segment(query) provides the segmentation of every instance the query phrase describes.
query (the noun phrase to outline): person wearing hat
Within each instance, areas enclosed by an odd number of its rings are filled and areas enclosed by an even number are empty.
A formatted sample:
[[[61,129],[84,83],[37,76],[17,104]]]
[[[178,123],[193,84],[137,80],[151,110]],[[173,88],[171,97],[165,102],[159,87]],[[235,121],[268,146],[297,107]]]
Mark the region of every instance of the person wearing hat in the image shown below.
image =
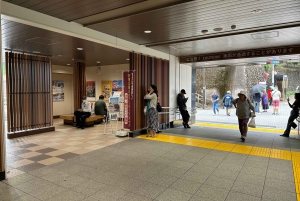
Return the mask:
[[[223,100],[223,104],[226,109],[226,115],[229,116],[230,116],[230,113],[231,111],[233,98],[230,91],[227,91],[227,93],[224,97]]]
[[[232,101],[232,104],[235,106],[236,110],[236,114],[238,118],[239,128],[241,134],[241,138],[244,143],[246,136],[247,138],[248,124],[249,119],[251,116],[251,109],[253,112],[253,116],[255,116],[255,110],[253,106],[250,102],[246,95],[246,92],[244,91],[240,91],[240,93],[238,93],[238,98]]]
[[[184,89],[182,89],[180,93],[177,96],[177,102],[183,121],[182,125],[183,123],[184,128],[191,128],[188,123],[190,118],[190,116],[187,110],[186,101],[187,103],[188,98],[185,98],[185,95],[186,93]]]

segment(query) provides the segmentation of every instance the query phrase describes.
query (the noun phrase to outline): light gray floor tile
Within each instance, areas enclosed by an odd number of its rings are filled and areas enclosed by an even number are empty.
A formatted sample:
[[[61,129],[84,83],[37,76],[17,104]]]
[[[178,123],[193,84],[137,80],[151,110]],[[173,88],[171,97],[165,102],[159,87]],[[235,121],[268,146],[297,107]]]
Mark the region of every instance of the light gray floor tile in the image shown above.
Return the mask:
[[[204,159],[202,159],[197,163],[200,164],[207,166],[210,166],[214,168],[218,167],[221,163],[223,161],[219,160],[217,160],[202,158]]]
[[[135,189],[132,192],[148,198],[154,199],[160,195],[164,190],[165,192],[166,187],[151,183],[147,182],[145,182]]]
[[[59,180],[52,182],[54,183],[67,188],[71,188],[78,184],[83,183],[88,181],[88,179],[75,175],[72,175],[68,176]]]
[[[80,201],[86,198],[87,198],[87,196],[73,191],[67,191],[63,192],[46,200],[47,201],[59,201],[57,200],[62,201]]]
[[[170,151],[165,154],[161,156],[164,158],[168,158],[169,159],[176,160],[182,157],[185,153],[177,153]]]
[[[30,174],[36,177],[41,177],[53,172],[54,171],[56,170],[51,166],[46,166],[32,171],[29,171],[28,174]]]
[[[41,188],[45,188],[50,185],[52,185],[54,184],[50,182],[39,178],[34,178],[36,179],[33,179],[27,182],[19,184],[20,185],[15,186],[15,188],[27,193],[29,193],[33,191],[35,191]]]
[[[71,175],[71,174],[64,172],[57,171],[53,172],[41,177],[43,179],[48,181],[53,182],[59,181]]]
[[[14,188],[15,187],[7,186],[9,187],[1,188],[0,191],[0,200],[2,201],[2,200],[4,201],[9,200],[7,201],[11,200],[14,200],[24,196],[27,195],[27,194],[19,190]]]
[[[120,201],[152,201],[153,199],[138,195],[133,193],[128,193],[130,194],[127,194],[121,198],[117,200]]]
[[[195,163],[192,163],[180,160],[178,160],[171,164],[171,166],[172,166],[183,169],[187,170],[191,168],[194,164]]]
[[[114,183],[114,185],[115,187],[123,190],[130,191],[134,189],[138,186],[142,184],[144,181],[129,177],[126,177],[122,178]]]
[[[265,183],[265,187],[277,189],[284,191],[288,191],[294,193],[295,193],[295,186],[294,182],[285,181],[271,178],[266,178]]]
[[[205,182],[210,175],[209,174],[205,174],[201,172],[193,171],[189,170],[191,171],[188,171],[183,175],[179,178],[189,180],[196,182],[202,183]]]
[[[240,172],[240,173],[237,178],[237,181],[241,181],[247,183],[254,184],[263,185],[265,181],[265,177],[263,176],[261,176],[250,174],[246,172]]]
[[[236,164],[223,162],[216,168],[219,169],[230,170],[238,172],[242,169],[243,165],[244,164]]]
[[[204,183],[206,185],[208,185],[216,187],[225,189],[230,190],[232,187],[234,183],[234,180],[232,179],[223,178],[214,176],[210,176]]]
[[[80,193],[84,195],[89,196],[104,188],[105,187],[107,187],[107,185],[102,183],[90,180],[86,182],[80,183],[76,185],[69,189],[71,190]]]
[[[277,171],[271,170],[267,170],[267,172],[266,177],[269,178],[277,179],[286,181],[290,182],[294,182],[294,177],[293,170],[292,170],[288,172]]]
[[[109,171],[110,172],[117,174],[126,175],[131,174],[129,173],[134,172],[138,169],[135,167],[133,167],[125,165],[121,165]]]
[[[229,190],[224,189],[208,185],[202,185],[200,188],[193,197],[192,200],[202,200],[202,198],[204,198],[216,201],[224,201],[226,198],[229,192]]]
[[[150,179],[148,181],[154,184],[157,184],[165,187],[169,187],[171,185],[177,180],[178,180],[178,177],[175,177],[167,175],[162,174],[158,174],[154,176]]]
[[[187,193],[180,191],[172,189],[167,189],[157,197],[156,200],[161,201],[175,201],[173,200],[180,201],[188,201],[192,196],[192,194]]]
[[[39,199],[44,200],[50,199],[50,198],[55,196],[63,192],[65,192],[69,189],[67,189],[58,185],[51,185],[46,188],[42,188],[37,191],[33,191],[29,193],[31,195]]]
[[[94,194],[90,197],[100,200],[116,200],[124,196],[130,192],[114,187],[115,186],[106,186]]]
[[[236,179],[239,173],[239,171],[235,170],[227,169],[223,169],[223,167],[221,168],[218,167],[211,175],[213,176],[226,178],[234,180]]]
[[[95,177],[94,179],[93,177],[93,180],[98,181],[98,182],[110,185],[112,185],[117,181],[123,177],[122,175],[109,172],[107,172],[105,173]]]
[[[16,201],[40,201],[40,200],[30,195],[22,195],[22,196],[12,200]],[[1,201],[1,197],[0,199]]]
[[[262,199],[259,197],[257,197],[245,194],[238,192],[230,192],[227,197],[226,201],[259,201]]]
[[[176,161],[178,159],[173,159],[162,156],[152,161],[153,163],[157,163],[161,165],[169,165]]]
[[[192,194],[196,193],[198,189],[199,189],[202,184],[202,183],[192,181],[183,179],[179,179],[173,183],[169,188],[181,191]]]
[[[27,182],[35,178],[36,178],[36,177],[30,174],[25,173],[8,179],[7,180],[3,180],[2,182],[6,183],[12,186],[15,186],[25,182]]]
[[[154,171],[149,171],[145,169],[140,169],[135,172],[133,172],[127,175],[129,177],[130,177],[141,180],[146,181],[147,181],[153,177],[153,176],[157,174],[158,173],[152,172]]]
[[[296,195],[297,194],[286,191],[282,191],[277,189],[271,188],[264,188],[262,198],[266,200],[279,201],[296,201]]]
[[[215,171],[216,168],[215,167],[207,166],[201,163],[199,163],[195,164],[190,170],[187,171],[195,171],[200,172],[204,174],[208,174],[208,175]]]
[[[170,166],[168,167],[158,173],[163,174],[175,177],[179,177],[183,175],[187,170],[181,168],[173,167],[175,166]]]
[[[251,184],[239,181],[236,181],[233,186],[231,190],[232,191],[239,192],[245,194],[251,195],[257,197],[261,197],[263,189],[263,185],[253,184]]]
[[[241,170],[240,173],[243,174],[252,175],[256,175],[261,177],[265,177],[267,173],[267,168],[262,168],[264,169],[253,167],[244,166]]]

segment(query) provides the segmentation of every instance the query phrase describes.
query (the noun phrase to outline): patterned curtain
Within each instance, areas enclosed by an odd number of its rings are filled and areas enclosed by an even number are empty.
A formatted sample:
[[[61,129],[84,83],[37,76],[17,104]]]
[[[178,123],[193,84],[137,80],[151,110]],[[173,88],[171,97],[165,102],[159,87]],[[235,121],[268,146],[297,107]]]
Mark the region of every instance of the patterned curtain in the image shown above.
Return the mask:
[[[86,70],[85,63],[79,62],[74,62],[73,73],[73,78],[74,88],[73,86],[74,92],[74,111],[79,110],[77,109],[81,108],[82,97],[85,96],[86,96]]]
[[[144,108],[145,104],[143,98],[147,91],[150,85],[153,84],[157,86],[158,90],[159,101],[162,107],[169,107],[169,61],[132,52],[130,55],[130,70],[135,70],[135,80],[134,84],[135,90],[135,97],[134,128],[135,130],[143,128],[146,126],[146,120],[144,112]],[[160,115],[159,118],[160,123],[169,121],[165,115]]]
[[[7,104],[7,115],[8,133],[13,133],[17,131],[24,131],[30,129],[38,129],[53,126],[53,115],[52,90],[52,73],[51,58],[45,57],[28,55],[9,52],[5,52],[6,64],[6,82]]]

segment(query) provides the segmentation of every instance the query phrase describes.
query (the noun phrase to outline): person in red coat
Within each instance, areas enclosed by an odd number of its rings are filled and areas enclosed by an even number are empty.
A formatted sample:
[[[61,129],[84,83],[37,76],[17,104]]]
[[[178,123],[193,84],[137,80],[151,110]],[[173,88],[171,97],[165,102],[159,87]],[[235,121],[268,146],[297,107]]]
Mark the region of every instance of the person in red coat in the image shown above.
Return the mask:
[[[268,92],[268,95],[269,105],[272,106],[272,89],[269,88],[267,94]]]

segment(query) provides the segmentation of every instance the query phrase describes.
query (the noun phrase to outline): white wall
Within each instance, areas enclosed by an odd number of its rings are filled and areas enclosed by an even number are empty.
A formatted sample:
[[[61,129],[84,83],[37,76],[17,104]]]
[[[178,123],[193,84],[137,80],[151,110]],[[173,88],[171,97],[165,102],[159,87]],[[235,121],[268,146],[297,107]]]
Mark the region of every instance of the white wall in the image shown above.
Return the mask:
[[[186,93],[185,97],[189,97],[189,98],[186,104],[188,108],[191,108],[191,103],[192,85],[192,67],[190,66],[185,65],[181,64],[180,67],[180,76],[179,74],[180,80],[180,89],[178,90],[185,89]]]
[[[65,114],[70,114],[74,112],[74,104],[73,97],[74,99],[73,92],[73,68],[71,67],[57,66],[52,66],[52,80],[60,80],[64,82],[64,101],[61,101],[53,102],[53,116]]]
[[[101,82],[105,80],[122,80],[122,72],[119,71],[124,70],[129,70],[129,64],[121,64],[119,65],[113,65],[105,66],[101,66],[101,70],[99,74],[96,73],[96,71],[97,67],[87,67],[86,70],[86,81],[95,81],[96,99],[97,101],[98,99],[98,98],[102,93],[102,89]],[[92,102],[92,99],[88,99],[91,100]]]

